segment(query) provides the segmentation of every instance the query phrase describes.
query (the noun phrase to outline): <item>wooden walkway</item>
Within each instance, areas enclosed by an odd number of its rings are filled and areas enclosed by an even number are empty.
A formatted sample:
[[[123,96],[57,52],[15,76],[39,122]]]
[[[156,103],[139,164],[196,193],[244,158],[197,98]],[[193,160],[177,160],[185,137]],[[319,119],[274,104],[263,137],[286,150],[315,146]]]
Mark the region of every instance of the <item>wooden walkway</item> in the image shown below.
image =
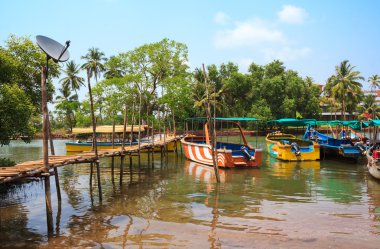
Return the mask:
[[[43,160],[41,158],[40,160],[30,161],[24,162],[11,167],[0,167],[0,184],[14,181],[19,180],[23,178],[30,177],[35,177],[40,176],[45,173],[46,174],[51,174],[45,172],[45,168],[43,164]],[[80,154],[68,155],[49,155],[49,163],[50,169],[63,166],[72,164],[87,163],[95,162],[96,157],[94,152],[85,152]],[[128,155],[139,152],[139,146],[137,145],[132,146],[126,145],[124,150],[118,149],[98,150],[98,156],[99,158]],[[166,144],[174,141],[177,143],[180,139],[180,137],[166,137],[164,142],[163,140],[159,141],[154,141],[154,143],[140,143],[140,150],[143,150],[157,148],[163,148]]]

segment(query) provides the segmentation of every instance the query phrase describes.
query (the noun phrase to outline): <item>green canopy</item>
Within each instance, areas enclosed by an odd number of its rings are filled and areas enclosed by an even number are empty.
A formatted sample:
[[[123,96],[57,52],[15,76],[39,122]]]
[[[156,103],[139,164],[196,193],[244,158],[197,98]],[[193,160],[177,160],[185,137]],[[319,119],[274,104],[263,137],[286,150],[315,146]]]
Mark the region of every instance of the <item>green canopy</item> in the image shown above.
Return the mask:
[[[286,118],[282,118],[284,119],[272,120],[271,120],[266,123],[271,124],[278,124],[284,126],[305,126],[311,124],[309,125],[314,125],[318,122],[314,119],[302,119]]]
[[[216,117],[215,120],[220,121],[259,121],[259,119],[246,117],[238,117],[224,118]],[[186,120],[203,121],[207,121],[207,118],[205,117],[196,117],[194,118],[187,118]],[[211,120],[214,120],[214,118],[211,118]]]
[[[368,122],[369,124],[369,126],[380,126],[380,120],[379,119],[376,119],[372,120]]]
[[[347,126],[351,128],[356,130],[360,130],[363,128],[368,127],[368,122],[361,122],[357,120],[333,120],[329,121],[317,121],[317,125],[322,125],[341,126]]]

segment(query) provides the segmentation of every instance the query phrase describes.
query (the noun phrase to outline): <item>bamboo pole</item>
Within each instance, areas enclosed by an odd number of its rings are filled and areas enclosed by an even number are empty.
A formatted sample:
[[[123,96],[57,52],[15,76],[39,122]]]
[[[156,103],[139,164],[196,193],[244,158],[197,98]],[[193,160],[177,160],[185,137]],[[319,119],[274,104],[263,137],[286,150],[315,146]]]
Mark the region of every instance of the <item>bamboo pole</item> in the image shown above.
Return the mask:
[[[204,76],[204,80],[206,92],[207,101],[206,112],[207,120],[208,130],[211,136],[210,137],[212,141],[211,142],[211,149],[212,153],[213,165],[217,182],[220,183],[220,179],[218,166],[216,161],[215,154],[214,140],[213,134],[211,131],[211,116],[210,99],[208,87],[208,79],[204,65],[203,63],[202,65]]]

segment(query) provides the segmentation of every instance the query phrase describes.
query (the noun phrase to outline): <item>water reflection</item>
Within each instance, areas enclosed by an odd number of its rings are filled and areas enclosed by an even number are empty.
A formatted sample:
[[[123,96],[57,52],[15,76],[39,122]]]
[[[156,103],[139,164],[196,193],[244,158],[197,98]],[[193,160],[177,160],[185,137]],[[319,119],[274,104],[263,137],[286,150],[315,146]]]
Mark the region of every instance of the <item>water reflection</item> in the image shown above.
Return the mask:
[[[47,237],[44,203],[44,193],[42,181],[34,181],[21,184],[11,184],[9,188],[0,190],[0,239],[3,247],[31,247],[36,246],[49,248],[56,247],[102,247],[106,248],[155,247],[167,248],[176,247],[212,248],[229,247],[274,247],[278,246],[301,247],[328,247],[332,241],[343,242],[350,248],[356,243],[369,248],[378,240],[380,216],[380,183],[368,177],[363,164],[351,165],[327,161],[290,163],[277,161],[268,157],[264,158],[264,165],[259,169],[235,170],[221,170],[222,183],[216,184],[213,168],[192,162],[170,153],[165,159],[156,154],[154,160],[143,155],[140,166],[135,157],[130,168],[128,156],[125,158],[122,185],[118,184],[120,179],[119,170],[119,157],[115,161],[115,171],[113,176],[111,168],[112,158],[101,160],[101,181],[103,189],[103,204],[98,201],[97,191],[91,191],[89,184],[89,176],[90,168],[88,164],[66,166],[60,169],[62,196],[62,204],[60,216],[52,180],[52,199],[56,228],[54,237]],[[97,185],[95,176],[93,186]]]

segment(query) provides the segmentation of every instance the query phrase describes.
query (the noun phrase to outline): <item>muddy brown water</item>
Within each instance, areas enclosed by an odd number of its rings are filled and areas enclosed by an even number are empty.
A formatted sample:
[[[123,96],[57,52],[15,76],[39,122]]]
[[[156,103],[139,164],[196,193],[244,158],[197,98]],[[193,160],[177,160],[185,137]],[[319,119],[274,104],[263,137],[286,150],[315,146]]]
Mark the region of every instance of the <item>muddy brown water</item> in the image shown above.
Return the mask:
[[[149,162],[146,155],[142,155],[140,168],[135,157],[131,169],[128,157],[124,162],[123,185],[119,184],[119,159],[115,159],[115,174],[112,182],[111,159],[101,159],[101,181],[103,189],[103,202],[99,202],[95,177],[93,189],[89,187],[89,165],[72,165],[59,168],[62,196],[61,206],[57,201],[53,176],[51,180],[54,226],[52,234],[48,236],[44,195],[44,184],[42,180],[30,180],[19,183],[0,186],[0,248],[209,248],[379,248],[380,234],[380,182],[372,178],[365,169],[365,160],[357,163],[326,160],[316,162],[284,163],[269,157],[265,151],[265,139],[260,137],[258,143],[264,150],[264,161],[260,169],[231,170],[221,171],[222,184],[216,184],[211,170],[173,153],[162,159],[157,152]],[[18,141],[12,142],[10,146],[0,148],[0,157],[7,156],[18,162],[37,159],[41,156],[41,140],[34,140],[30,145]],[[64,140],[55,141],[57,154],[65,154]],[[249,137],[250,142],[255,145],[255,137]]]

